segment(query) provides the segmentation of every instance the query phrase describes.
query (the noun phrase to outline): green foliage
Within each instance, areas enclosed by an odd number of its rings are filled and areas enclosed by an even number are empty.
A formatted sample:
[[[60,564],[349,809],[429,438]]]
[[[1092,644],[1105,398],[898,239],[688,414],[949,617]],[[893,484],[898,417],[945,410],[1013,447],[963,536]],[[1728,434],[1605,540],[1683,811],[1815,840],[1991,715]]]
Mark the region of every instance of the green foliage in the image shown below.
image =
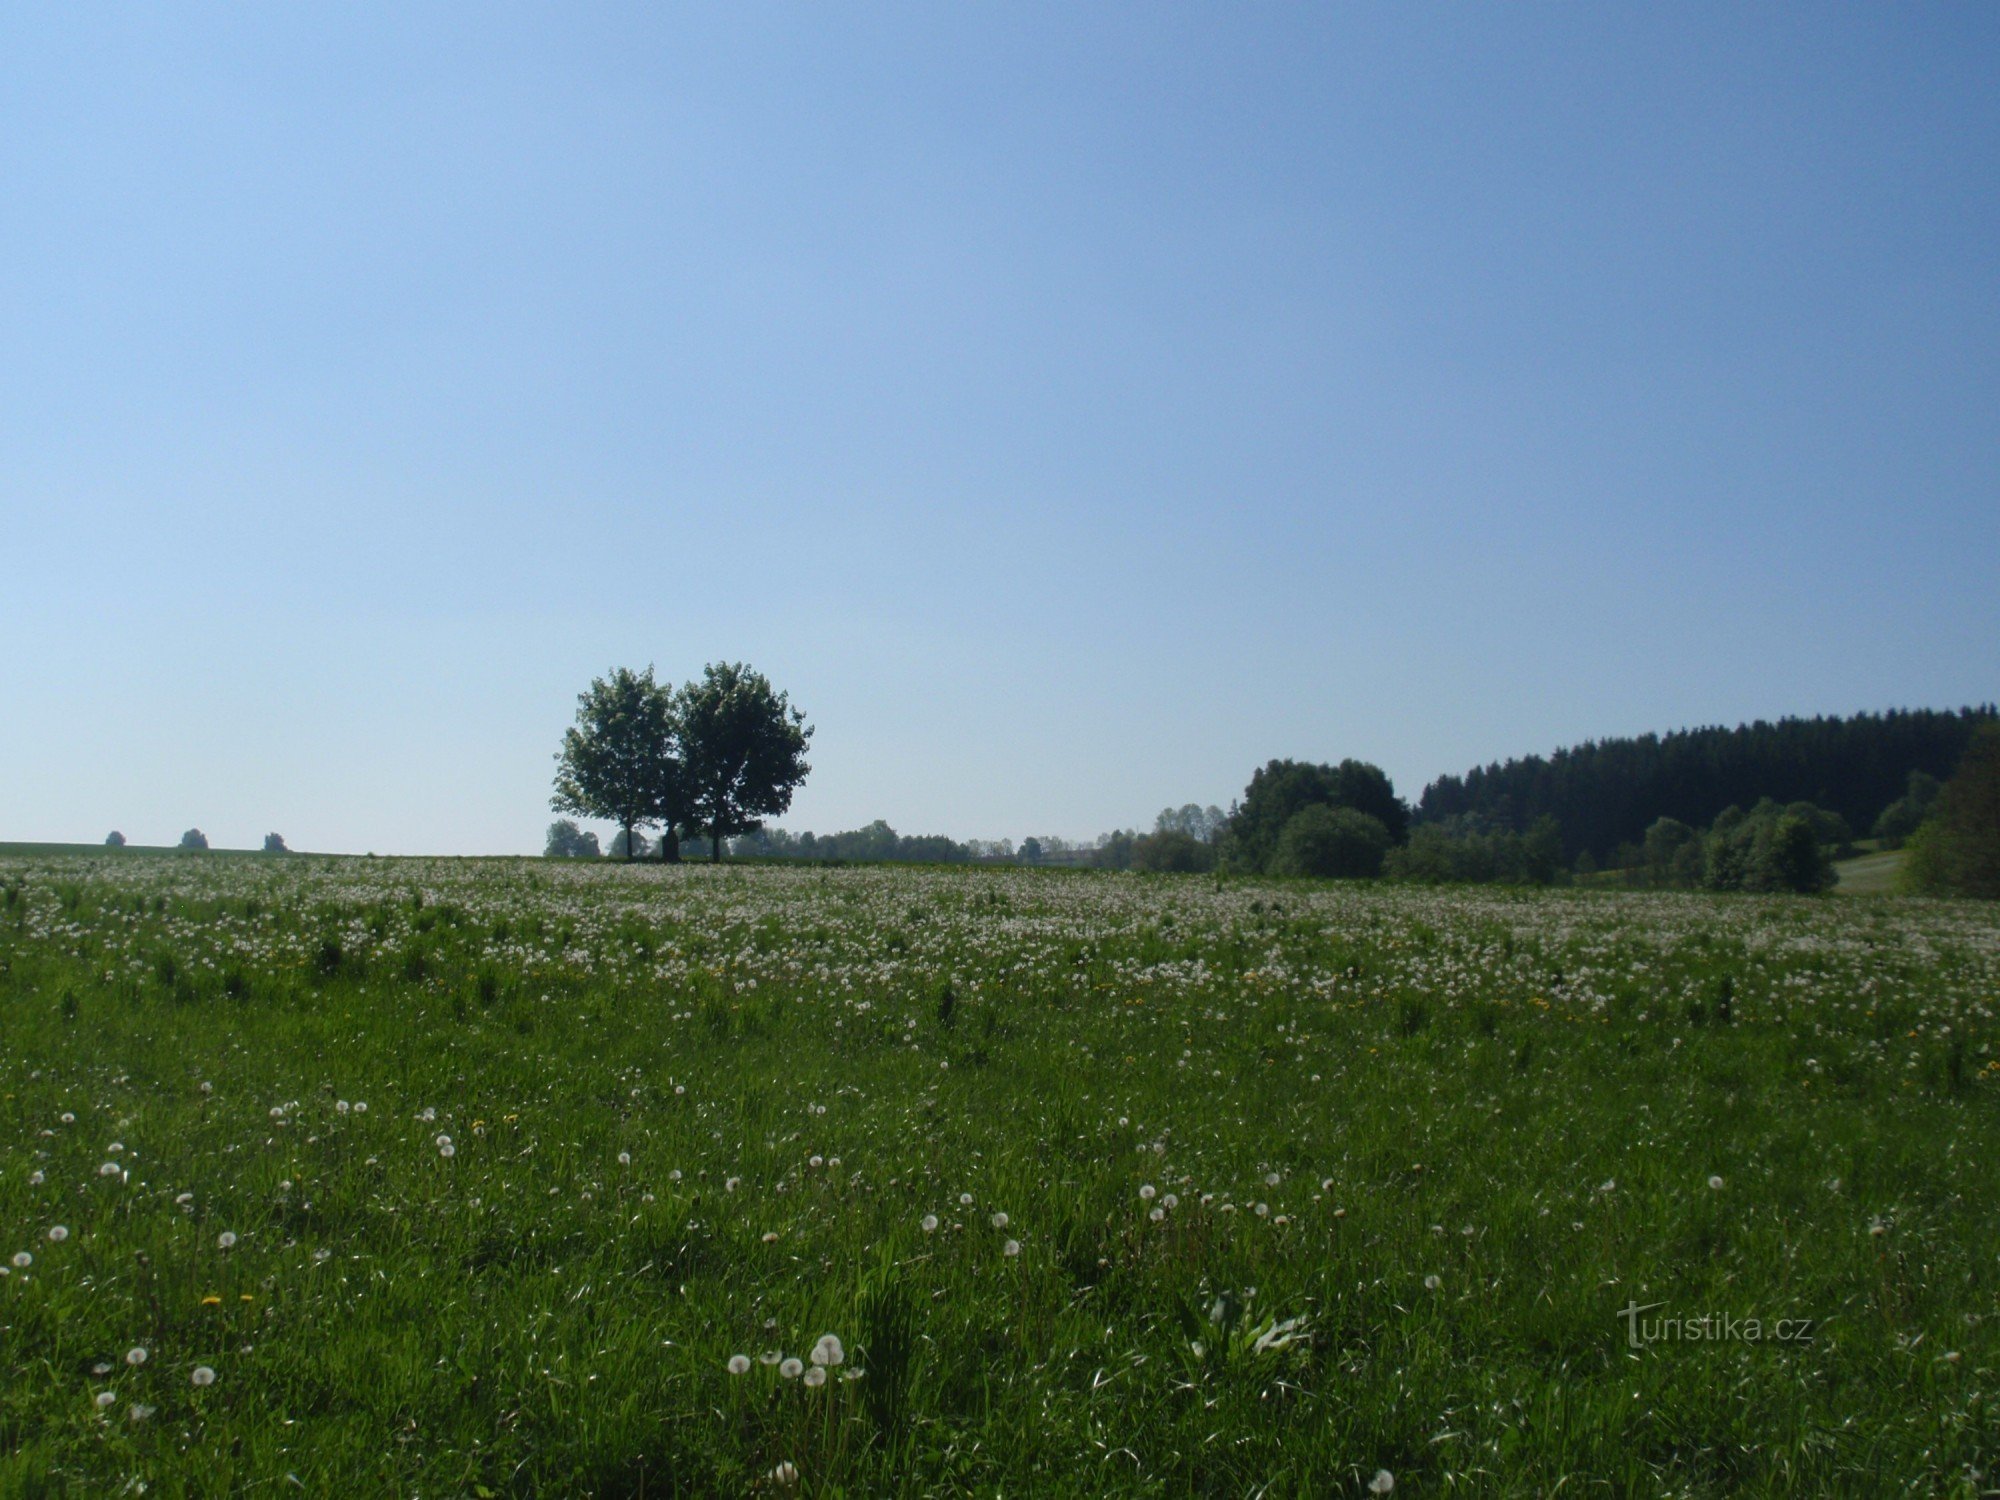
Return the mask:
[[[264,853],[273,853],[282,854],[290,852],[286,842],[280,833],[270,832],[264,838],[262,848]]]
[[[629,854],[633,829],[647,823],[664,822],[669,830],[687,816],[691,803],[672,694],[655,682],[651,666],[639,674],[623,668],[593,682],[579,697],[576,724],[564,733],[550,807],[555,811],[608,820],[619,825]]]
[[[1911,890],[2000,900],[2000,725],[1981,733],[1973,742],[1957,770],[1936,796],[1935,812],[1910,839],[1904,878]]]
[[[1271,863],[1272,873],[1283,876],[1306,876],[1343,879],[1372,878],[1379,875],[1392,838],[1381,820],[1348,807],[1335,807],[1318,802],[1301,809],[1283,827]]]
[[[190,828],[183,833],[178,842],[178,847],[183,850],[194,851],[206,851],[210,846],[205,834],[198,828]]]
[[[1396,796],[1390,779],[1376,766],[1351,759],[1332,765],[1273,759],[1255,773],[1229,819],[1224,856],[1232,868],[1249,871],[1272,871],[1282,833],[1300,811],[1313,806],[1349,809],[1371,817],[1383,827],[1391,843],[1401,842],[1408,827],[1408,810]]]
[[[1808,805],[1784,808],[1766,799],[1747,815],[1734,808],[1726,809],[1713,826],[1704,845],[1703,882],[1709,889],[1769,893],[1814,893],[1830,888],[1835,879],[1830,856],[1819,840],[1823,826]]]
[[[1467,817],[1417,825],[1404,845],[1390,850],[1383,863],[1383,874],[1390,879],[1421,884],[1472,883],[1548,885],[1563,878],[1560,832],[1549,818],[1540,820],[1525,834],[1482,825],[1480,820]]]
[[[1363,1495],[1378,1468],[1405,1494],[1977,1495],[2000,1448],[1991,1175],[2000,1151],[2000,910],[1962,902],[1749,902],[1700,896],[1125,879],[998,868],[815,870],[496,861],[181,859],[138,852],[0,857],[0,1266],[0,1494],[774,1495],[932,1495]],[[1632,1348],[1624,1307],[1660,1303],[1646,1318],[1764,1318],[1765,1341],[1689,1337]],[[769,1352],[827,1369],[817,1387],[760,1361]],[[1816,1320],[1810,1340],[1774,1342],[1777,1317]],[[845,1344],[840,1365],[808,1361],[826,1333]]]
[[[1958,761],[1975,732],[1996,718],[1993,705],[1954,711],[1909,711],[1764,722],[1608,739],[1474,769],[1462,776],[1444,776],[1424,788],[1418,811],[1426,822],[1470,813],[1520,831],[1545,814],[1559,820],[1568,860],[1587,850],[1598,863],[1635,867],[1641,860],[1616,857],[1620,845],[1638,845],[1650,825],[1664,816],[1698,829],[1708,826],[1727,805],[1748,806],[1768,797],[1784,804],[1806,798],[1854,828],[1871,826],[1882,809],[1902,792],[1909,771],[1943,776]]]
[[[758,828],[763,818],[783,813],[810,770],[805,755],[812,732],[803,715],[764,676],[737,662],[706,666],[702,680],[685,685],[676,700],[686,771],[688,822],[710,837],[712,858],[720,859],[722,839]]]
[[[1213,870],[1217,861],[1216,845],[1198,839],[1177,827],[1159,830],[1139,837],[1131,842],[1128,867],[1144,872],[1159,873],[1189,873]]]
[[[107,847],[120,848],[125,846],[127,841],[124,835],[119,830],[113,830],[106,837],[104,842]]]
[[[1905,793],[1885,808],[1873,824],[1872,833],[1887,849],[1899,849],[1909,837],[1914,834],[1934,809],[1942,787],[1939,779],[1921,771],[1911,771]]]

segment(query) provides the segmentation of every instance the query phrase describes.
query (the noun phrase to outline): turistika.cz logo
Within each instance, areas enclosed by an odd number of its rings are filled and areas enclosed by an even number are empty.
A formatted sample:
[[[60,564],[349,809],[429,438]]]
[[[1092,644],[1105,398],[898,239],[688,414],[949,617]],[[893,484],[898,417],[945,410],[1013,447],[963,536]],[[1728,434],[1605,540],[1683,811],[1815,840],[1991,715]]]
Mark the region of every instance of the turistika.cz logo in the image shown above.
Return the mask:
[[[1738,1342],[1811,1343],[1817,1320],[1801,1318],[1768,1319],[1715,1312],[1692,1317],[1666,1314],[1651,1318],[1643,1316],[1667,1305],[1663,1303],[1641,1305],[1630,1303],[1616,1314],[1626,1322],[1628,1346],[1635,1349],[1658,1343],[1707,1343]]]

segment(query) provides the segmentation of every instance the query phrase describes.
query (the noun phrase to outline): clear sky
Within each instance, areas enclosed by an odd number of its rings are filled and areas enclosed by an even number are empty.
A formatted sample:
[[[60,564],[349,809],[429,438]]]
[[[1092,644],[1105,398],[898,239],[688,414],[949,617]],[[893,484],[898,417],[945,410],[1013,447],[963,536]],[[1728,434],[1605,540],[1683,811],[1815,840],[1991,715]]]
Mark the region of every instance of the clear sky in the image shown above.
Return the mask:
[[[296,848],[392,852],[538,851],[556,742],[591,676],[648,661],[675,680],[726,657],[762,668],[815,722],[814,771],[786,824],[828,830],[884,817],[904,832],[1085,837],[1189,800],[1226,804],[1267,757],[1374,759],[1412,799],[1434,775],[1587,738],[1789,714],[1963,704],[2000,695],[2000,6],[1910,6],[419,5],[10,7],[0,41],[0,839],[173,841],[190,824],[232,847],[280,830]]]

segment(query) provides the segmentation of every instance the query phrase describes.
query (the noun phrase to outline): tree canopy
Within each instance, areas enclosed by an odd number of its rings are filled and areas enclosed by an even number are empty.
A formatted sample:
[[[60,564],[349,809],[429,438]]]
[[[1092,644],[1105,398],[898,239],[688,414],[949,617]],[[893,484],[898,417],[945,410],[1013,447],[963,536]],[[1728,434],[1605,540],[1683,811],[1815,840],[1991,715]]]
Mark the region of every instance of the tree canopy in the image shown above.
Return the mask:
[[[688,822],[711,840],[711,859],[720,859],[723,838],[757,829],[765,817],[784,813],[810,769],[804,755],[813,731],[800,711],[761,674],[738,662],[707,665],[702,678],[683,687],[675,699],[683,754]]]
[[[594,681],[579,697],[576,723],[564,734],[551,804],[554,811],[608,820],[620,826],[629,859],[633,829],[644,824],[663,821],[670,828],[685,815],[683,763],[676,753],[677,731],[673,696],[656,682],[650,666],[641,674],[622,668]]]
[[[1408,808],[1397,798],[1390,777],[1373,764],[1347,759],[1334,766],[1276,758],[1255,771],[1243,797],[1232,812],[1226,833],[1230,866],[1259,872],[1272,869],[1281,835],[1288,824],[1308,806],[1346,808],[1376,820],[1392,844],[1401,843],[1409,823]]]

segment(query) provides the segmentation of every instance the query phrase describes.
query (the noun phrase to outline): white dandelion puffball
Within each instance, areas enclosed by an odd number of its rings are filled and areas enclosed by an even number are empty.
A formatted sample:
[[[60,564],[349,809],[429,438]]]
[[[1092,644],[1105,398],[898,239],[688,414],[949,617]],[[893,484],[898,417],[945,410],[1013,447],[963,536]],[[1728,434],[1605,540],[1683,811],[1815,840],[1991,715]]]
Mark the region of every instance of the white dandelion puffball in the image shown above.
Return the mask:
[[[190,1376],[191,1383],[198,1387],[206,1387],[212,1385],[216,1379],[216,1372],[210,1367],[204,1365],[195,1367]]]
[[[61,1243],[69,1237],[69,1230],[65,1225],[57,1224],[50,1227],[47,1233],[48,1240],[55,1243]]]
[[[1274,1171],[1267,1174],[1265,1178],[1266,1185],[1275,1187],[1279,1185],[1282,1179],[1280,1174]]]
[[[931,1233],[936,1231],[939,1222],[936,1214],[926,1214],[921,1221],[921,1227],[925,1233]]]
[[[845,1356],[841,1341],[837,1336],[830,1333],[822,1336],[815,1345],[810,1356],[812,1363],[816,1366],[839,1366],[844,1362]]]
[[[107,1390],[99,1393],[94,1399],[96,1407],[100,1410],[106,1410],[115,1404],[117,1398],[115,1393]]]
[[[1441,1278],[1435,1274],[1425,1276],[1424,1285],[1427,1290],[1438,1290],[1441,1285]]]
[[[1019,1256],[1021,1248],[1019,1240],[1009,1238],[1002,1247],[1002,1254],[1010,1258]]]
[[[115,1162],[107,1161],[99,1165],[98,1174],[102,1177],[108,1177],[118,1175],[119,1169]]]
[[[779,1364],[783,1356],[780,1351],[765,1351],[758,1356],[759,1362],[767,1367]]]
[[[959,1197],[959,1202],[962,1207],[970,1207],[974,1201],[973,1195],[968,1192],[962,1192]]]
[[[213,1083],[205,1080],[200,1086],[200,1092],[205,1095],[213,1094]]]
[[[128,1417],[131,1422],[136,1423],[143,1422],[153,1415],[156,1409],[152,1406],[135,1403],[128,1408]]]
[[[1713,1190],[1721,1190],[1725,1185],[1723,1177],[1719,1175],[1711,1175],[1708,1179],[1708,1186]]]
[[[781,1362],[778,1368],[781,1376],[787,1379],[794,1379],[799,1377],[804,1367],[802,1361],[795,1357],[788,1357]]]
[[[724,1191],[733,1193],[741,1183],[742,1179],[737,1176],[731,1176],[726,1179],[724,1185]]]
[[[798,1469],[789,1461],[782,1461],[772,1470],[772,1478],[779,1486],[790,1487],[796,1485],[798,1478]]]
[[[355,1114],[365,1114],[369,1108],[365,1101],[356,1101],[353,1106]]]
[[[439,1155],[443,1158],[448,1159],[454,1157],[456,1149],[454,1144],[447,1140],[438,1147]]]
[[[1166,1210],[1162,1207],[1156,1206],[1149,1211],[1148,1218],[1153,1222],[1159,1222],[1163,1221],[1166,1215]]]
[[[453,1144],[452,1139],[448,1134],[440,1133],[435,1138],[435,1144],[440,1148]]]
[[[1388,1470],[1379,1470],[1369,1484],[1368,1488],[1371,1494],[1380,1495],[1385,1495],[1393,1491],[1395,1484],[1394,1476]]]
[[[751,1362],[747,1355],[735,1354],[728,1360],[727,1367],[730,1373],[734,1375],[741,1375],[747,1373],[751,1367]]]
[[[622,1151],[618,1154],[617,1161],[622,1166],[630,1166],[632,1159],[631,1154],[626,1151]]]
[[[135,1346],[127,1351],[125,1358],[127,1364],[136,1367],[144,1364],[149,1356],[148,1350],[143,1346]]]
[[[1141,1186],[1139,1190],[1139,1197],[1144,1201],[1151,1201],[1156,1195],[1156,1188],[1149,1183]]]
[[[1162,1196],[1161,1203],[1164,1207],[1171,1210],[1178,1207],[1179,1200],[1176,1194],[1170,1192]]]
[[[43,1184],[45,1180],[45,1174],[38,1169],[31,1172],[28,1179],[29,1185],[38,1186]]]
[[[336,1113],[344,1115],[350,1112],[351,1106],[348,1100],[341,1099],[336,1101],[335,1107]]]
[[[1005,1229],[1010,1222],[1008,1214],[1003,1211],[992,1213],[990,1222],[995,1229]]]
[[[819,1366],[814,1366],[804,1371],[803,1383],[806,1387],[815,1388],[822,1386],[825,1382],[827,1377],[825,1369]]]
[[[219,1249],[228,1250],[235,1246],[238,1240],[236,1233],[232,1231],[224,1231],[218,1235],[217,1244]]]
[[[65,1125],[74,1124],[76,1118],[73,1112],[64,1111],[60,1116],[60,1122]]]
[[[15,1269],[25,1269],[32,1265],[33,1257],[31,1253],[24,1251],[14,1253],[11,1262]]]
[[[808,1157],[808,1165],[810,1168],[817,1169],[823,1165],[824,1161],[823,1157],[817,1154]]]

